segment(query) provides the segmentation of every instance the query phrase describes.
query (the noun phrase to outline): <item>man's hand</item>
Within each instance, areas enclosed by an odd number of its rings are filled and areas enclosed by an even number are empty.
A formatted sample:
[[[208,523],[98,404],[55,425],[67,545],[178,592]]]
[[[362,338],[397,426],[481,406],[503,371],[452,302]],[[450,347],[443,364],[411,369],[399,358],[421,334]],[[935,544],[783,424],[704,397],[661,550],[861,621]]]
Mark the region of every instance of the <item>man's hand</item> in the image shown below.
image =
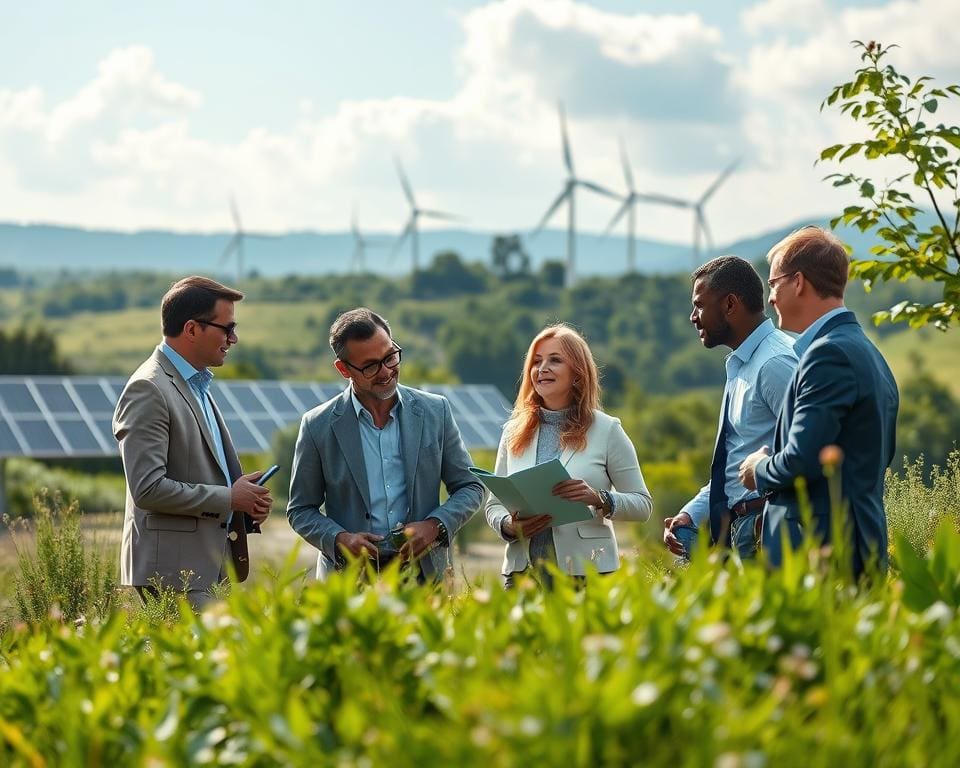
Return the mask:
[[[685,512],[681,512],[674,516],[664,519],[664,525],[663,542],[672,553],[679,556],[686,554],[685,548],[673,532],[675,528],[685,526],[693,526],[693,521],[689,514]]]
[[[339,532],[335,538],[335,548],[347,553],[356,558],[364,557],[375,558],[377,555],[377,550],[375,542],[383,540],[383,536],[367,532],[352,533],[346,532]]]
[[[551,526],[552,520],[552,515],[540,515],[522,519],[518,517],[518,513],[514,511],[510,513],[511,515],[510,519],[504,521],[502,525],[502,531],[506,537],[513,539],[521,538],[528,539]]]
[[[270,513],[273,501],[269,489],[264,486],[256,486],[256,481],[261,476],[262,470],[248,474],[243,475],[236,480],[231,487],[231,507],[233,511],[247,513],[255,522],[262,523]]]
[[[746,457],[741,464],[739,468],[739,481],[743,486],[749,490],[757,490],[756,484],[755,469],[760,460],[770,455],[769,447],[765,445],[759,449]]]
[[[407,540],[400,549],[400,556],[405,560],[416,559],[429,549],[436,540],[439,533],[438,521],[432,517],[422,521],[408,523],[404,528],[404,534]]]

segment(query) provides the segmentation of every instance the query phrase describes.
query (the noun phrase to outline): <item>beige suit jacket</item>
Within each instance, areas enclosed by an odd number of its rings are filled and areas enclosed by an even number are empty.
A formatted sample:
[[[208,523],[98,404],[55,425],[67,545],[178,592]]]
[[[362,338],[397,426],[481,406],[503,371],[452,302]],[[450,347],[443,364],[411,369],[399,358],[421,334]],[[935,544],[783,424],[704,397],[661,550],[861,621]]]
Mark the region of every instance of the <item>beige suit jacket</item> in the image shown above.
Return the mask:
[[[113,432],[119,443],[127,489],[121,548],[121,585],[145,586],[158,577],[164,585],[180,589],[183,571],[190,572],[189,589],[203,591],[225,578],[228,552],[232,555],[238,578],[244,579],[248,570],[244,516],[236,513],[229,528],[237,533],[236,541],[229,541],[227,524],[231,514],[229,482],[241,475],[239,460],[219,410],[213,407],[221,432],[230,478],[225,477],[216,457],[213,439],[193,391],[159,347],[132,375],[120,396],[113,420]]]
[[[644,481],[634,447],[622,427],[619,419],[595,409],[593,423],[587,431],[585,450],[564,449],[559,457],[571,478],[584,480],[595,489],[611,491],[614,498],[616,520],[646,521],[651,516],[653,501]],[[558,565],[566,573],[585,576],[586,563],[592,563],[602,574],[619,568],[619,551],[613,523],[596,513],[593,520],[556,526],[552,530]],[[487,492],[485,503],[485,514],[489,525],[507,544],[501,571],[504,575],[522,571],[529,566],[529,540],[505,540],[501,525],[511,514],[496,497]],[[520,456],[508,452],[505,435],[501,440],[495,467],[495,474],[504,476],[536,465],[537,434]]]

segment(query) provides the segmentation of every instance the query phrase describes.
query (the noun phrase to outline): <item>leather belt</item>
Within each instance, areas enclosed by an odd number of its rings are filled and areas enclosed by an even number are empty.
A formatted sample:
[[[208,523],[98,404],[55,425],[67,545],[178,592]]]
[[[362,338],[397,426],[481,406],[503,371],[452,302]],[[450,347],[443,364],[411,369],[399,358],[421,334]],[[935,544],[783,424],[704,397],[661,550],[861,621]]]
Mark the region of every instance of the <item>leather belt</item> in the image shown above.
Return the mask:
[[[766,495],[761,497],[740,502],[730,509],[730,513],[735,519],[747,515],[761,512],[767,500]]]

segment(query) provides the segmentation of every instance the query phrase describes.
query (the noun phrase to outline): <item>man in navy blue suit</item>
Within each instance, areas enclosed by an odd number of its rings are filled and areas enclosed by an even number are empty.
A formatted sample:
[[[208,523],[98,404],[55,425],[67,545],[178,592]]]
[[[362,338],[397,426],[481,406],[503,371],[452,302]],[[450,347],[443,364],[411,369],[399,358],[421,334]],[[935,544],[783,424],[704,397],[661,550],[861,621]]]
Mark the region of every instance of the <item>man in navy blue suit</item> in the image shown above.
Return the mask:
[[[894,377],[878,349],[868,340],[853,313],[842,302],[848,274],[848,257],[838,239],[830,233],[812,225],[794,232],[773,247],[767,257],[770,264],[770,304],[776,309],[782,329],[800,334],[793,347],[799,361],[779,415],[772,455],[765,446],[749,455],[740,466],[741,484],[769,495],[763,522],[762,545],[772,566],[780,566],[784,539],[795,549],[803,538],[801,514],[795,484],[804,477],[811,504],[814,536],[830,544],[832,532],[829,485],[821,464],[821,450],[836,445],[842,450],[841,489],[846,513],[842,522],[849,545],[853,575],[858,578],[872,561],[883,570],[887,565],[887,529],[883,501],[884,472],[894,456],[899,395]]]

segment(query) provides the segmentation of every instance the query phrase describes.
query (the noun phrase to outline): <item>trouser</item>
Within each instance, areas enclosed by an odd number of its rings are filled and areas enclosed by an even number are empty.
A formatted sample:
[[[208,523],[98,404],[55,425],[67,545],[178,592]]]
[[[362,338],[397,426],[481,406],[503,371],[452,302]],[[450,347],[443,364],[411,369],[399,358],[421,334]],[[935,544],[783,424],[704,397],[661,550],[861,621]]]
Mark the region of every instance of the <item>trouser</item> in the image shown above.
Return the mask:
[[[736,550],[742,560],[755,558],[758,550],[758,528],[757,524],[760,517],[760,510],[739,516],[733,520],[730,531],[732,548]],[[686,554],[681,557],[688,559],[698,543],[699,537],[699,530],[693,526],[679,526],[674,529],[674,534],[683,546]]]

